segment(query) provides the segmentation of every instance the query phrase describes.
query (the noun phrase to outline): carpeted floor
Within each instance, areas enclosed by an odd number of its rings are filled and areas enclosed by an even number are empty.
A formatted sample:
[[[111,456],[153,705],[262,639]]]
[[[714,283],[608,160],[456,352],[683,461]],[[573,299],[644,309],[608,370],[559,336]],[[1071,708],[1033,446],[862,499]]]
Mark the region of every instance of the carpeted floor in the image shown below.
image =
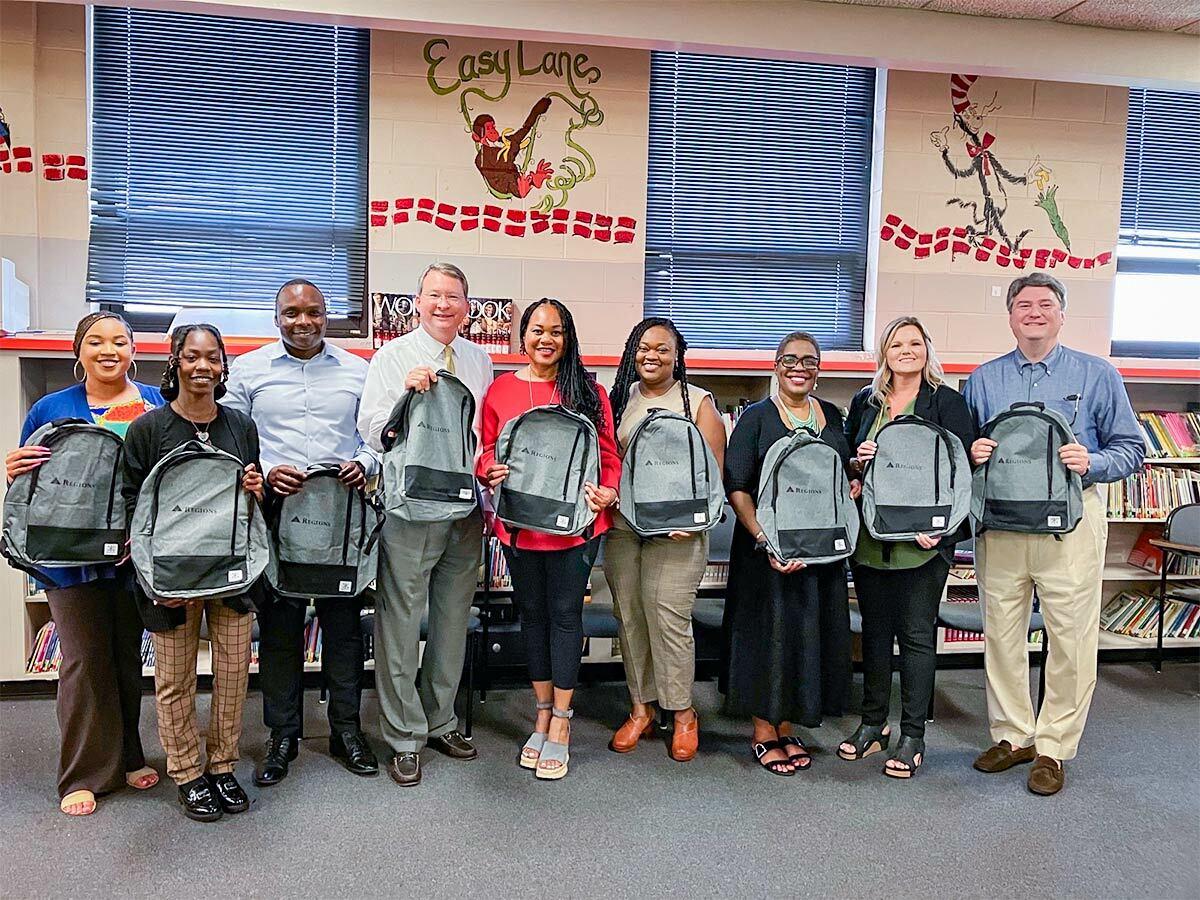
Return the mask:
[[[54,776],[57,734],[51,699],[0,702],[0,896],[16,898],[43,896],[202,897],[460,897],[815,896],[830,897],[1192,897],[1200,895],[1200,666],[1176,662],[1156,676],[1148,664],[1104,665],[1081,756],[1067,767],[1067,788],[1055,798],[1038,798],[1025,791],[1026,766],[997,776],[974,772],[969,763],[986,742],[982,673],[974,671],[939,672],[938,720],[929,727],[927,765],[909,784],[882,777],[880,756],[852,764],[835,757],[836,742],[857,724],[849,717],[807,734],[817,756],[811,772],[789,778],[771,776],[751,762],[745,725],[719,716],[713,684],[698,687],[702,752],[692,764],[674,764],[657,741],[621,757],[604,748],[626,709],[623,685],[586,687],[578,698],[570,776],[560,783],[541,783],[515,765],[515,752],[528,727],[530,699],[526,691],[497,691],[479,711],[475,736],[482,758],[464,764],[427,752],[424,784],[402,791],[383,774],[373,780],[352,777],[329,758],[325,739],[308,739],[284,784],[259,792],[250,776],[265,737],[258,694],[248,699],[240,776],[254,802],[249,813],[206,825],[184,819],[168,782],[141,796],[130,791],[104,799],[91,819],[71,820],[55,811]],[[163,769],[151,698],[145,698],[143,730],[152,763]],[[315,693],[306,695],[309,733],[327,734]],[[373,733],[377,707],[372,693],[364,699],[365,720]]]

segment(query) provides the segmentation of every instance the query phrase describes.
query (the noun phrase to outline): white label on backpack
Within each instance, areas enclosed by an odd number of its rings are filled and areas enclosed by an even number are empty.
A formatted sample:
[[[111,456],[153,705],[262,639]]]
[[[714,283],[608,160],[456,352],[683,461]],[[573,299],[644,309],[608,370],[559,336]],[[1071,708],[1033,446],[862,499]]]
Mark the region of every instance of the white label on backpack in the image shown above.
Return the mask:
[[[473,493],[471,489],[464,488],[459,491],[458,495],[460,499],[472,499]]]
[[[234,570],[230,570],[227,575],[229,583],[237,583],[242,581],[244,577],[244,572],[240,569],[236,569]]]
[[[933,516],[931,522],[931,527],[940,528],[945,526],[946,520],[944,516]]]
[[[114,556],[118,555],[119,549],[119,545],[115,543],[105,543],[103,549],[104,556]]]
[[[707,512],[698,512],[694,514],[694,523],[699,524],[703,524],[707,522]]]
[[[834,549],[837,551],[844,551],[846,548],[846,541],[843,539],[835,539],[834,544]]]
[[[1061,516],[1052,515],[1047,517],[1047,526],[1055,528],[1061,527]]]
[[[556,520],[556,526],[562,528],[568,527],[570,521],[568,517],[564,515],[559,515]]]
[[[351,592],[352,588],[352,582],[347,580],[339,581],[339,591],[345,593]]]

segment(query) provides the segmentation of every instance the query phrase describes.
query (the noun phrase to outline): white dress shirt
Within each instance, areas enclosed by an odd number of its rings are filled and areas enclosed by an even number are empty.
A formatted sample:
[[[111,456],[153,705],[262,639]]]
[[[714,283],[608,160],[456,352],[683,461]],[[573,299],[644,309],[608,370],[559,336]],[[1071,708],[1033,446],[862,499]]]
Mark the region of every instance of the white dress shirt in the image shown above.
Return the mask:
[[[381,433],[398,401],[406,392],[404,382],[409,372],[421,365],[427,365],[436,371],[445,367],[445,346],[421,326],[387,343],[375,353],[370,364],[359,410],[358,431],[373,449],[382,451]],[[481,409],[484,396],[494,377],[492,360],[485,349],[457,335],[449,346],[454,360],[455,376],[466,384],[474,397],[476,406],[473,427],[479,444]]]
[[[326,340],[321,351],[306,361],[289,354],[281,340],[237,357],[231,364],[226,394],[220,401],[223,405],[242,411],[253,419],[260,435],[260,458],[266,474],[277,465],[290,465],[302,471],[311,465],[356,460],[370,477],[378,468],[378,460],[356,432],[359,405],[368,368],[367,362]]]

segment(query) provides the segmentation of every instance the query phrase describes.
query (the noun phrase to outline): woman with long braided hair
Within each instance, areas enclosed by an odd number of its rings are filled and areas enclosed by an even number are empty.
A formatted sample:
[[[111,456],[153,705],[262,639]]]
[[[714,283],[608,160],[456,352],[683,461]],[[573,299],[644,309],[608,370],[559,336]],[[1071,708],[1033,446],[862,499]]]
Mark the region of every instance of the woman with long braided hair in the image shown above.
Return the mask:
[[[673,712],[675,726],[669,754],[678,762],[693,759],[698,747],[698,720],[691,701],[696,663],[691,618],[697,590],[707,563],[709,541],[707,533],[674,532],[662,537],[640,538],[617,512],[607,541],[604,568],[613,596],[632,708],[628,720],[615,732],[609,747],[618,753],[634,750],[642,734],[652,731],[655,715],[653,704]],[[726,432],[710,393],[688,383],[685,359],[687,343],[669,318],[652,317],[635,326],[626,343],[613,388],[613,404],[618,443],[623,455],[633,434],[651,409],[666,409],[692,418],[711,448],[720,470],[724,463]]]
[[[600,449],[600,484],[584,483],[588,506],[597,514],[590,538],[552,535],[523,528],[515,538],[497,518],[492,525],[508,559],[527,655],[529,673],[536,701],[537,719],[534,731],[521,750],[518,764],[534,770],[538,779],[559,779],[567,774],[569,727],[583,644],[582,609],[589,576],[599,545],[599,537],[612,526],[609,508],[616,502],[620,473],[611,408],[607,394],[584,369],[572,315],[560,301],[545,298],[528,306],[520,321],[521,352],[530,358],[527,366],[496,378],[484,398],[481,414],[481,452],[476,471],[480,481],[492,490],[508,476],[508,467],[495,462],[495,444],[504,424],[536,406],[559,404],[585,416],[596,425]]]

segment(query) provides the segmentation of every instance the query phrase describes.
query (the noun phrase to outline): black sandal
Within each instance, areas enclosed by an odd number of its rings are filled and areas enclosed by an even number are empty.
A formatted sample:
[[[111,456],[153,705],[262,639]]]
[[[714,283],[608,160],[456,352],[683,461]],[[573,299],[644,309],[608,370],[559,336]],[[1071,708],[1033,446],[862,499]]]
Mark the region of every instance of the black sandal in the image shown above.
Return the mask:
[[[812,763],[812,758],[811,754],[802,742],[795,736],[790,735],[786,736],[782,736],[779,740],[780,745],[785,749],[789,747],[795,747],[799,748],[800,752],[793,754],[789,753],[788,757],[788,761],[795,767],[794,771],[803,771],[809,769]]]
[[[782,776],[792,776],[795,772],[781,767],[791,765],[790,759],[763,762],[762,758],[769,752],[782,749],[781,741],[774,740],[770,741],[754,743],[753,749],[756,759],[761,767],[774,774]]]
[[[919,739],[908,736],[902,736],[895,750],[889,758],[889,761],[894,761],[906,765],[908,769],[898,769],[885,765],[883,770],[885,775],[896,778],[908,779],[912,777],[920,767],[923,761],[925,746],[923,739]]]
[[[855,749],[853,754],[847,754],[839,744],[838,754],[841,758],[850,761],[860,760],[874,753],[885,751],[889,746],[891,734],[883,730],[889,726],[885,723],[877,726],[870,726],[863,724],[848,738],[841,744],[851,744]]]

